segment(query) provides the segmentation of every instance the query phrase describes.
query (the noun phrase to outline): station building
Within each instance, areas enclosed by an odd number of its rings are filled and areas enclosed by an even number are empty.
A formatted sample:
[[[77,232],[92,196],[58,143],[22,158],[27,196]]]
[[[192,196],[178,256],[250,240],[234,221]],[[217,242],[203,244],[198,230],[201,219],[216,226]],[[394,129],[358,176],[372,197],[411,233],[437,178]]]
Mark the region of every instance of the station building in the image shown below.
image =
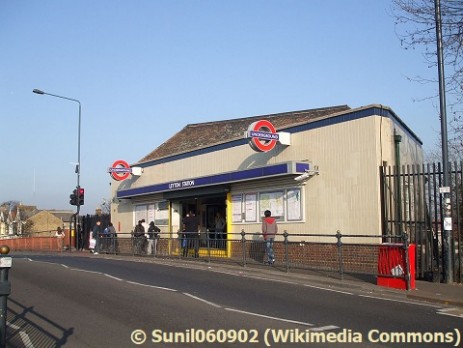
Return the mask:
[[[318,235],[311,241],[324,242],[324,235],[334,235],[338,230],[347,235],[379,235],[383,234],[380,180],[380,167],[386,165],[423,163],[422,142],[390,107],[376,104],[355,108],[344,105],[194,124],[189,124],[136,163],[128,164],[121,159],[115,162],[109,170],[113,177],[111,219],[119,232],[131,232],[138,220],[154,221],[164,233],[171,233],[174,239],[181,227],[181,219],[192,209],[199,217],[202,239],[215,229],[215,217],[218,212],[226,219],[226,231],[220,238],[227,240],[241,239],[240,232],[253,233],[259,232],[264,211],[268,209],[277,220],[281,232],[285,231],[296,240],[301,233]],[[372,239],[365,239],[362,243],[369,243]]]

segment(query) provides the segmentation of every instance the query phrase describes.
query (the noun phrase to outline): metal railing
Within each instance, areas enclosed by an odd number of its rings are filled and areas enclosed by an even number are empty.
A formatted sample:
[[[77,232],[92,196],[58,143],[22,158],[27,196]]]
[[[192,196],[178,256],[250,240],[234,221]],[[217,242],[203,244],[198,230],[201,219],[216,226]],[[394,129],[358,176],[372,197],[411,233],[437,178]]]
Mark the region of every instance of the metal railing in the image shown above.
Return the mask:
[[[281,234],[276,235],[273,247],[276,259],[273,267],[281,268],[287,272],[291,269],[310,269],[337,272],[342,279],[345,272],[354,273],[376,274],[378,270],[378,264],[379,246],[384,246],[383,240],[399,243],[407,250],[408,242],[404,243],[406,236],[388,235],[344,235],[339,231],[331,235],[321,234],[290,234],[286,230]],[[119,233],[115,236],[100,236],[100,253],[129,255],[145,257],[180,258],[197,258],[210,262],[225,262],[237,264],[243,267],[253,264],[267,264],[265,243],[261,233],[247,233],[243,231],[239,233],[228,233],[228,239],[220,239],[210,238],[210,233],[159,233],[158,238],[151,241],[144,237],[134,237],[132,233]]]
[[[342,234],[340,230],[330,234],[291,234],[285,231],[275,236],[273,248],[275,256],[275,263],[271,266],[287,272],[298,269],[318,270],[336,273],[342,279],[346,273],[356,273],[377,275],[379,271],[379,250],[392,243],[404,250],[404,269],[408,269],[409,262],[408,247],[409,240],[407,234],[401,235],[352,235]],[[183,259],[196,258],[209,262],[231,263],[245,267],[249,265],[265,265],[266,255],[265,243],[260,232],[250,233],[243,231],[239,233],[227,233],[227,239],[216,239],[208,233],[159,233],[157,238],[151,241],[144,237],[136,237],[131,233],[118,233],[114,235],[107,235],[101,234],[99,240],[99,252],[103,254],[112,254],[129,255],[143,257],[174,258]],[[57,251],[56,237],[31,237],[9,239],[12,251],[22,250],[29,251],[41,250],[48,251]],[[416,269],[420,255],[416,255]],[[415,270],[414,274],[419,278],[420,274]],[[402,275],[409,280],[410,274]],[[5,238],[2,242],[9,241]],[[462,279],[456,279],[457,283]]]

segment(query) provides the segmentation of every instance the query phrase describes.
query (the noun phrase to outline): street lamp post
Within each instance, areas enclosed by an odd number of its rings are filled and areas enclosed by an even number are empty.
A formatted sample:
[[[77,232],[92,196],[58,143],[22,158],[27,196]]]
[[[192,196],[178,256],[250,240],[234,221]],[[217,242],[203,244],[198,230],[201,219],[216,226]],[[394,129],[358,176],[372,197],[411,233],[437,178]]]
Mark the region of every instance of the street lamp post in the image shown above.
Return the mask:
[[[442,191],[445,205],[443,231],[442,237],[443,245],[443,256],[444,274],[445,282],[449,283],[453,282],[453,268],[451,251],[452,233],[452,214],[450,190],[449,174],[448,139],[446,108],[445,80],[444,67],[444,60],[442,38],[442,25],[440,0],[434,0],[435,13],[436,31],[438,67],[440,107],[441,131],[443,171],[443,186]]]
[[[81,131],[81,104],[79,100],[63,96],[48,93],[38,89],[33,89],[33,93],[41,95],[46,95],[71,101],[78,103],[78,108],[79,112],[78,117],[78,140],[77,149],[78,147],[77,154],[77,162],[75,171],[77,175],[77,183],[76,190],[79,195],[80,181],[80,164],[81,166],[80,157],[80,153]],[[77,217],[80,211],[80,206],[79,197],[77,197],[77,209],[74,215],[74,228],[77,234]],[[69,242],[70,244],[69,247],[71,251],[71,245],[72,237],[71,239],[71,232],[69,236]]]

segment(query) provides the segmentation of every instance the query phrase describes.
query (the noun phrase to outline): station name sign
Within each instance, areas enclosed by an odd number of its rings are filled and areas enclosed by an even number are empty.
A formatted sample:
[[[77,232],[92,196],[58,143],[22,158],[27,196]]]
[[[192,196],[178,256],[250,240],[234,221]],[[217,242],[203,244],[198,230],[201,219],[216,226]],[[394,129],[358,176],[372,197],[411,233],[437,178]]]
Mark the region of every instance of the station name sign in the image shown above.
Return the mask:
[[[185,181],[169,183],[169,189],[179,189],[189,187],[194,187],[195,185],[195,181],[193,180],[185,180]]]

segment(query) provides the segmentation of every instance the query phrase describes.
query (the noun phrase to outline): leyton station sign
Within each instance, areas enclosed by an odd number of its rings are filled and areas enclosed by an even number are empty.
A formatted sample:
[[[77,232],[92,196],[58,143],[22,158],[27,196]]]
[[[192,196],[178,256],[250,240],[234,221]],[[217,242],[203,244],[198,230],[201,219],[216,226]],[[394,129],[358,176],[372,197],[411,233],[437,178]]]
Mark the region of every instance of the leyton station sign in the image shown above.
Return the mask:
[[[285,132],[281,132],[277,133],[275,128],[271,122],[267,120],[260,120],[253,123],[249,126],[245,136],[249,139],[249,144],[254,151],[261,152],[269,152],[275,147],[277,142],[279,142],[284,145],[290,145],[290,134]]]

